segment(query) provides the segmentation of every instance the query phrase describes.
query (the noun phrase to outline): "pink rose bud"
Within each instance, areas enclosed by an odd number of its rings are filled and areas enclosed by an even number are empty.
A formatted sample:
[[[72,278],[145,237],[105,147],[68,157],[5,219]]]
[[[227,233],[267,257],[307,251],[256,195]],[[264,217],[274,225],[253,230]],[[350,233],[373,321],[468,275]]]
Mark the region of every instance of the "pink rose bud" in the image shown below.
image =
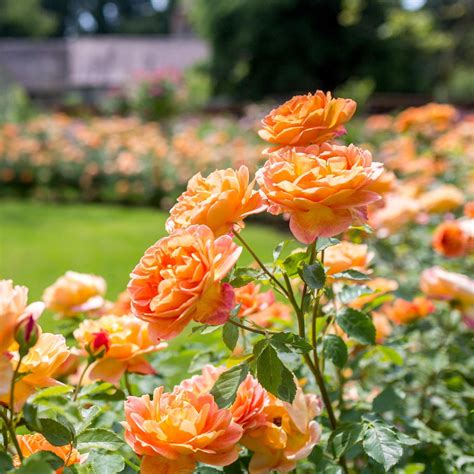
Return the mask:
[[[110,339],[109,335],[107,331],[102,330],[93,334],[93,338],[91,342],[87,345],[86,349],[90,356],[95,359],[102,358],[107,352],[110,348]]]
[[[37,343],[40,333],[40,327],[36,322],[33,315],[31,314],[22,320],[17,326],[15,334],[15,340],[19,345],[19,353],[22,357],[26,355],[31,347],[32,347]]]

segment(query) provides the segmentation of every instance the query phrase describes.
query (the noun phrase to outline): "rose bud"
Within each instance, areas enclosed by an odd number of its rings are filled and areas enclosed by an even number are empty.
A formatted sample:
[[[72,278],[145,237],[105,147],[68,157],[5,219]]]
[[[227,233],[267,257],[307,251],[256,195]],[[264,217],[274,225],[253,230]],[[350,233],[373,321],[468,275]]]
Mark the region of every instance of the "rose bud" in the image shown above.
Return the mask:
[[[98,359],[103,357],[110,348],[110,340],[108,332],[102,330],[93,334],[93,338],[91,342],[86,346],[86,350],[89,354],[93,360]]]
[[[25,356],[28,352],[30,348],[34,346],[37,342],[40,334],[40,327],[36,322],[32,314],[22,320],[17,326],[15,333],[15,340],[19,346],[19,353],[21,357]]]

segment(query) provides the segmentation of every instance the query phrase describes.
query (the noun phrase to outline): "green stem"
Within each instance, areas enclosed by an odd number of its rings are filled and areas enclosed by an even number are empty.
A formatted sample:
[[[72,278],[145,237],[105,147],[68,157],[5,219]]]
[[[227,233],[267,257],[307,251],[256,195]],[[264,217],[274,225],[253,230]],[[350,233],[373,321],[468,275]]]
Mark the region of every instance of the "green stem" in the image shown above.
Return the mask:
[[[261,329],[251,327],[240,323],[232,319],[229,319],[228,322],[244,330],[258,334],[262,335],[267,336],[270,334],[275,334],[278,332],[266,330],[259,330]]]
[[[235,232],[234,235],[252,256],[257,263],[268,277],[274,281],[277,286],[281,289],[286,296],[288,296],[286,288],[282,285],[280,281],[271,273],[265,265],[251,248],[239,233]]]
[[[91,365],[94,361],[88,360],[88,361],[85,367],[80,376],[79,380],[77,384],[74,392],[73,399],[72,399],[74,402],[77,401],[78,396],[82,385],[83,380],[87,371]]]
[[[15,430],[13,426],[9,421],[7,415],[2,411],[0,411],[0,417],[3,419],[7,429],[10,435],[10,437],[14,445],[21,462],[23,462],[24,458],[23,454],[21,451],[16,435]]]
[[[127,392],[129,396],[132,396],[132,390],[129,378],[129,373],[127,369],[124,374],[124,381]]]
[[[13,424],[15,412],[14,403],[14,392],[16,381],[19,371],[21,363],[23,359],[24,355],[20,355],[19,358],[18,362],[14,371],[11,383],[10,392],[10,399],[9,403],[10,415],[10,424]]]

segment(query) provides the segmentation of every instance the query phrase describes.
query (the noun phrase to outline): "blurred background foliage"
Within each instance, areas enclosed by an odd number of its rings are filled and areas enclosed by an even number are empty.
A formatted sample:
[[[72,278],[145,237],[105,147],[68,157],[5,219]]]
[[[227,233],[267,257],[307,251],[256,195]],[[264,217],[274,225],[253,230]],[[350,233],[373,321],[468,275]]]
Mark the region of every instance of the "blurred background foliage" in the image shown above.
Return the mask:
[[[474,0],[144,0],[0,0],[0,37],[53,37],[112,34],[127,35],[167,35],[176,30],[173,25],[180,23],[179,34],[196,34],[208,41],[212,54],[207,64],[201,66],[199,80],[203,81],[203,71],[208,73],[211,96],[237,100],[260,100],[269,97],[280,97],[317,88],[333,90],[339,87],[349,95],[369,96],[373,93],[388,93],[419,94],[438,99],[470,104],[474,103]]]

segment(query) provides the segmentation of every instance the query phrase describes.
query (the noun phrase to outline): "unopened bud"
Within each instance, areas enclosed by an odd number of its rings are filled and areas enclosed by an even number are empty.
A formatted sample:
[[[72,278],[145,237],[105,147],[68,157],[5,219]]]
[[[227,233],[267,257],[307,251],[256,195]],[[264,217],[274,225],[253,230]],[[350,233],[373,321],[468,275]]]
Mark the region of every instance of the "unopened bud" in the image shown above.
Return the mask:
[[[15,340],[19,346],[19,353],[21,357],[25,356],[28,352],[37,342],[40,335],[40,328],[34,319],[33,315],[29,315],[29,316],[23,319],[17,326],[15,334]]]
[[[102,330],[93,334],[93,338],[91,342],[86,346],[86,350],[92,358],[97,359],[103,357],[110,348],[110,339],[109,335],[107,331]]]

